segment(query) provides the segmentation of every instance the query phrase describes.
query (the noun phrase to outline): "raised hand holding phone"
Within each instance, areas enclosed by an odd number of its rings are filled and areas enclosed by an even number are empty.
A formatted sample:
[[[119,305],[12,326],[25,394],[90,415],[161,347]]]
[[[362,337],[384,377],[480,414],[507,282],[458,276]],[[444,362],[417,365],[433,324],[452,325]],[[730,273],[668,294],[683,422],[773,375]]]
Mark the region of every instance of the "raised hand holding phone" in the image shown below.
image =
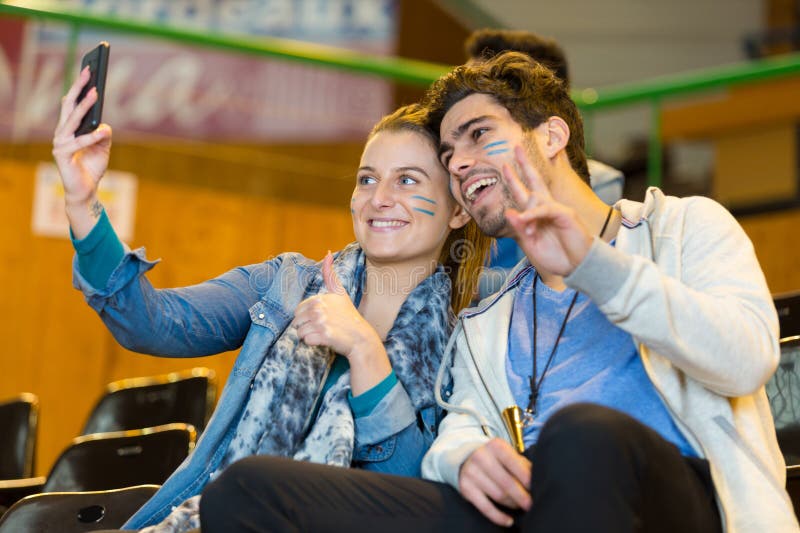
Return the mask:
[[[75,132],[76,136],[94,131],[101,124],[106,79],[110,49],[109,43],[102,41],[93,49],[83,56],[81,66],[81,72],[88,66],[90,76],[89,81],[82,89],[77,99],[78,103],[82,102],[88,93],[93,88],[96,90],[97,98],[92,106],[84,116]]]
[[[97,200],[97,187],[108,166],[112,135],[111,128],[105,124],[101,124],[89,133],[82,135],[76,133],[83,119],[98,101],[98,89],[89,87],[91,79],[90,64],[83,67],[79,75],[62,100],[59,120],[54,133],[52,153],[61,176],[65,192],[65,207],[72,231],[76,238],[80,239],[85,237],[95,225],[102,211],[102,207]],[[79,101],[79,96],[82,92],[86,95]]]

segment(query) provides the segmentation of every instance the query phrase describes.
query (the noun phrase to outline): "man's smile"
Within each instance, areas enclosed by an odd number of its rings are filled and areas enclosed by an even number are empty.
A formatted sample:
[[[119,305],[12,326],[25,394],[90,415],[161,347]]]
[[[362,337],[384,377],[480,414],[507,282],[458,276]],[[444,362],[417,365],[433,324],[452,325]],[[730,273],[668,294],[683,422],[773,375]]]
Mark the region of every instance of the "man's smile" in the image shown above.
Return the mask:
[[[488,178],[481,178],[474,181],[467,187],[464,193],[464,197],[471,203],[473,203],[479,195],[496,184],[499,180],[495,177]]]

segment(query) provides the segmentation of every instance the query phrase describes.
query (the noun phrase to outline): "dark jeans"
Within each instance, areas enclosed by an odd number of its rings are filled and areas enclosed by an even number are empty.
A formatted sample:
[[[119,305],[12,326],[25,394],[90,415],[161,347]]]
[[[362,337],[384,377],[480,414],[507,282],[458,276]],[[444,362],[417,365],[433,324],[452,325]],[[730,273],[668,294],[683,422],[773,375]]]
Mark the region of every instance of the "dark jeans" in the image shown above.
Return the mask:
[[[589,404],[573,405],[555,414],[543,428],[538,443],[524,453],[532,460],[532,509],[526,513],[519,512],[513,530],[539,532],[721,532],[720,520],[707,461],[683,457],[676,447],[645,426],[617,411]],[[200,508],[203,533],[284,531],[403,532],[464,531],[500,531],[448,485],[416,479],[293,461],[288,459],[261,456],[247,458],[232,465],[204,491]]]

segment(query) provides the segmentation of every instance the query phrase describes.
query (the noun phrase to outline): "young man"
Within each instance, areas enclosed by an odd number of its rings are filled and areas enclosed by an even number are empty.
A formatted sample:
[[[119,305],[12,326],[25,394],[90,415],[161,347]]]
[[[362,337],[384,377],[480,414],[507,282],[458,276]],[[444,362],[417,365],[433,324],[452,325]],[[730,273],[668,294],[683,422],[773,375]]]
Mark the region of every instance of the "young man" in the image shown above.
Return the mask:
[[[783,486],[785,473],[763,387],[779,360],[775,310],[752,247],[742,229],[722,207],[706,198],[672,199],[651,188],[643,204],[623,201],[610,211],[588,187],[580,117],[562,86],[550,73],[518,54],[504,54],[476,67],[459,68],[436,83],[430,92],[433,121],[440,126],[442,162],[450,169],[452,192],[488,235],[514,236],[532,266],[522,264],[498,295],[462,316],[457,338],[450,411],[422,468],[425,477],[450,483],[495,523],[508,523],[511,517],[497,506],[530,509],[523,520],[539,531],[571,523],[567,530],[629,531],[638,528],[709,532],[720,517],[727,531],[780,531],[797,526]],[[502,427],[501,410],[513,404],[528,408],[524,459],[504,441],[490,438]]]
[[[460,316],[443,369],[448,413],[423,464],[423,475],[436,482],[385,476],[308,464],[259,459],[231,467],[204,495],[203,532],[263,524],[308,530],[487,531],[511,525],[522,531],[774,532],[799,530],[784,485],[784,469],[763,387],[778,362],[777,317],[750,241],[728,212],[706,198],[676,199],[650,188],[643,203],[621,201],[610,209],[588,187],[580,118],[563,85],[552,73],[521,54],[510,53],[454,70],[433,85],[428,98],[433,123],[441,134],[441,157],[451,174],[451,191],[489,236],[513,236],[527,255],[501,291]],[[513,448],[501,412],[515,404],[525,409],[522,455]],[[242,508],[232,510],[214,502],[236,501],[239,496]]]
[[[555,40],[522,30],[484,28],[471,33],[464,43],[464,49],[468,63],[487,60],[505,51],[514,51],[523,53],[552,70],[557,77],[564,82],[565,89],[569,91],[571,84],[569,69],[565,52]],[[485,297],[499,290],[508,274],[524,255],[512,238],[498,238],[497,243],[497,251],[492,256],[491,263],[481,279],[480,290],[480,298]],[[608,205],[612,205],[622,198],[625,176],[621,171],[597,160],[587,159],[590,186],[595,194]]]
[[[523,53],[550,69],[564,82],[565,89],[569,91],[571,87],[570,71],[565,52],[557,41],[523,30],[485,28],[472,32],[465,42],[464,49],[469,62],[487,60],[503,52],[514,51]],[[621,171],[597,160],[587,159],[591,185],[593,192],[606,203],[612,205],[622,198],[625,177]]]

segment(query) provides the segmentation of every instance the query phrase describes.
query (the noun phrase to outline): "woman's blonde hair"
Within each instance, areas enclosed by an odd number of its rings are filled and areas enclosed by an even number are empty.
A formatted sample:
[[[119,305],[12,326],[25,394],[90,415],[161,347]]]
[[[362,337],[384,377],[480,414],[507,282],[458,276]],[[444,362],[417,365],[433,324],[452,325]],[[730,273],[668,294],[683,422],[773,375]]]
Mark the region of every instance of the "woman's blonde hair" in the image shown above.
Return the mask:
[[[487,262],[492,240],[480,230],[474,220],[470,219],[465,226],[451,231],[444,244],[439,259],[451,280],[451,305],[455,314],[470,305],[477,293],[479,277]],[[419,134],[428,140],[435,151],[438,147],[438,137],[428,126],[428,110],[419,103],[404,106],[384,117],[375,125],[369,135],[369,139],[381,132],[411,131]]]

